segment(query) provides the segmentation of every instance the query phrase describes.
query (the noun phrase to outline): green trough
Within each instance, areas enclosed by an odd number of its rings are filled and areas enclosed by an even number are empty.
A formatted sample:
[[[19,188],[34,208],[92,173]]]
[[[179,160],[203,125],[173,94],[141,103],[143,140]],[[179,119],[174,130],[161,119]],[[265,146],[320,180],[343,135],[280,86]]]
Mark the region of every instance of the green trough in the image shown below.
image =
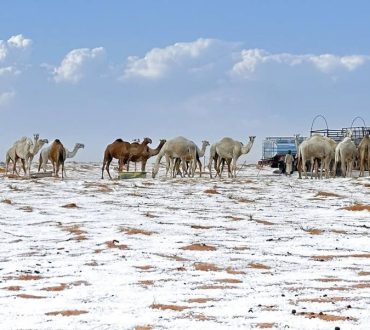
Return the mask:
[[[148,172],[119,172],[118,175],[118,179],[129,179],[142,178],[146,178],[146,173]]]

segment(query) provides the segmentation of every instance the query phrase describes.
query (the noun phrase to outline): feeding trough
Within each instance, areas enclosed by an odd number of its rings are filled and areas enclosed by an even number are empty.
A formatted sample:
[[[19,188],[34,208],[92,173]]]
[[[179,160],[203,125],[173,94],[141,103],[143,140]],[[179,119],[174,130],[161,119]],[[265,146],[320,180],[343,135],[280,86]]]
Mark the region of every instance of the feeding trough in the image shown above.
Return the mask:
[[[52,177],[53,172],[40,172],[36,173],[32,173],[30,174],[30,178],[37,179],[37,178]]]
[[[146,178],[146,173],[148,172],[143,172],[139,171],[141,172],[118,172],[118,179],[129,179],[142,178]]]

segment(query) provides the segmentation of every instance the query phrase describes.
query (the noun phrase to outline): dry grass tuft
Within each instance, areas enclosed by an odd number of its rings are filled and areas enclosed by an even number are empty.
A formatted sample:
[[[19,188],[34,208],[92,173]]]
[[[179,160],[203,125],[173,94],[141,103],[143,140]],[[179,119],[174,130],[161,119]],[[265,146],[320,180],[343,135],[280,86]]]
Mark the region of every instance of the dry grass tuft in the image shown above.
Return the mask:
[[[204,193],[212,195],[213,194],[221,194],[215,189],[206,189],[204,192]]]
[[[133,266],[136,268],[144,271],[148,271],[153,269],[156,267],[149,265],[145,265],[141,266]]]
[[[272,268],[268,266],[260,263],[249,263],[248,268],[259,269],[269,269]]]
[[[203,271],[221,271],[221,268],[220,268],[214,264],[210,263],[206,263],[198,262],[193,264],[196,270]]]
[[[370,207],[369,205],[359,204],[354,204],[354,205],[342,208],[341,208],[342,210],[355,211],[363,211],[365,210],[370,212]]]
[[[226,285],[201,285],[203,286],[199,286],[198,289],[205,290],[223,290],[230,289],[234,289],[238,288],[236,286]]]
[[[320,191],[314,196],[317,197],[335,197],[342,198],[344,197],[335,193],[322,191]]]
[[[193,303],[206,303],[210,301],[217,301],[220,299],[210,298],[192,298],[194,299],[190,299],[186,302]]]
[[[17,279],[23,281],[38,280],[42,279],[42,276],[38,275],[37,275],[23,274],[25,275],[21,275],[18,277],[13,278],[13,279]]]
[[[233,250],[240,251],[249,250],[250,248],[246,246],[237,246],[233,248]]]
[[[69,286],[67,284],[63,283],[61,284],[56,286],[46,287],[41,289],[41,290],[48,291],[54,291],[52,292],[58,291],[62,291],[68,288]]]
[[[370,272],[368,271],[361,271],[357,274],[360,276],[370,276]]]
[[[145,326],[137,326],[133,329],[138,330],[151,330],[152,328],[152,327],[148,325],[143,325]]]
[[[128,246],[124,244],[116,244],[120,242],[116,240],[111,240],[113,241],[109,241],[105,242],[105,244],[107,247],[107,248],[111,249],[115,249],[124,250],[128,249]]]
[[[265,220],[255,220],[255,222],[265,225],[275,225],[275,223]]]
[[[33,212],[33,208],[30,206],[23,206],[25,207],[20,207],[19,210],[21,210],[25,212]]]
[[[312,235],[321,235],[324,231],[319,229],[313,228],[303,228],[301,225],[300,228],[301,229],[306,232]]]
[[[17,297],[25,299],[41,299],[48,298],[44,296],[40,296],[25,294],[20,294],[16,295]]]
[[[202,243],[200,244],[194,244],[179,248],[183,250],[200,251],[215,251],[216,249],[216,247],[208,245]]]
[[[307,318],[312,319],[318,319],[326,321],[347,321],[345,320],[357,321],[357,319],[352,317],[341,316],[337,315],[321,313],[316,313],[310,312],[312,313],[300,313],[297,315],[302,315]]]
[[[226,270],[227,273],[230,274],[234,275],[245,274],[245,272],[244,271],[236,270],[231,267],[227,267]]]
[[[20,291],[21,289],[21,287],[19,286],[10,286],[6,287],[3,287],[2,289],[10,291]]]
[[[152,213],[147,212],[146,214],[145,212],[145,216],[149,218],[158,218],[159,216],[151,214]]]
[[[63,310],[61,311],[57,311],[45,313],[45,315],[50,316],[55,316],[59,315],[64,316],[77,316],[79,315],[88,313],[88,311],[82,310]]]
[[[120,231],[126,233],[128,235],[135,235],[140,234],[144,235],[149,236],[153,234],[156,234],[156,232],[143,230],[144,229],[132,228],[121,228]]]
[[[259,323],[255,325],[256,328],[265,329],[270,329],[274,327],[275,325],[275,323]]]
[[[12,204],[12,201],[8,199],[4,199],[0,202],[10,205]]]
[[[342,255],[323,255],[313,256],[310,258],[316,261],[330,261],[334,259],[335,258],[370,258],[370,253],[356,253],[358,254]]]
[[[208,229],[215,228],[214,226],[210,226],[196,225],[191,225],[191,228],[196,229]]]
[[[229,215],[230,216],[226,216],[225,218],[230,219],[234,221],[238,221],[243,220],[243,218],[235,216]]]
[[[77,203],[68,203],[70,204],[66,204],[60,207],[67,208],[80,208],[75,204]]]
[[[185,306],[173,305],[155,304],[151,304],[153,305],[148,306],[153,309],[167,310],[178,311],[182,311],[189,308],[190,307]]]
[[[360,289],[366,289],[370,288],[370,282],[362,282],[364,283],[360,283],[352,285],[353,288]]]
[[[155,284],[154,283],[154,281],[152,280],[140,280],[138,283],[141,285],[147,286]]]

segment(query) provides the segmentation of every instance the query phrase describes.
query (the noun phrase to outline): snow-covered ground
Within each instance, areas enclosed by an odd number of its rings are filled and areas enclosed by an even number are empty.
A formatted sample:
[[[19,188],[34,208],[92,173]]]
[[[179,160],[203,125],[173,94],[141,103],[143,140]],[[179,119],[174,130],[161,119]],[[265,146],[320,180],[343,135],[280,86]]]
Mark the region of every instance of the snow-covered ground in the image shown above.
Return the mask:
[[[272,174],[271,167],[260,170],[250,166],[241,171],[237,179],[211,179],[207,176],[182,179],[164,179],[162,171],[156,179],[100,180],[100,164],[84,163],[68,163],[66,180],[48,178],[25,180],[0,176],[0,329],[236,329],[260,328],[297,329],[369,329],[370,321],[370,177],[349,179],[300,180]]]

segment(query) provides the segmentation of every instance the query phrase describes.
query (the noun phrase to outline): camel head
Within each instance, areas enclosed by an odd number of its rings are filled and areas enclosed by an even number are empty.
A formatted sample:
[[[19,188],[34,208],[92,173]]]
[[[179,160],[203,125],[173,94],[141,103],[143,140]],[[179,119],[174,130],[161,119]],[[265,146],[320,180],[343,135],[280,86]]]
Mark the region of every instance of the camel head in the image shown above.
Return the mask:
[[[347,129],[349,130],[346,130],[345,137],[347,137],[352,138],[353,134],[352,130],[351,129]]]
[[[80,143],[76,143],[75,146],[76,149],[84,148],[84,144]]]
[[[36,142],[39,138],[39,134],[34,134],[33,137],[34,135],[34,139]]]
[[[146,137],[144,138],[142,143],[146,145],[149,144],[153,143],[152,142],[152,140],[150,138]]]
[[[202,145],[206,147],[211,145],[210,144],[208,141],[204,140],[203,142],[202,140]]]
[[[257,136],[249,136],[249,139],[251,143],[253,143],[256,137]]]

